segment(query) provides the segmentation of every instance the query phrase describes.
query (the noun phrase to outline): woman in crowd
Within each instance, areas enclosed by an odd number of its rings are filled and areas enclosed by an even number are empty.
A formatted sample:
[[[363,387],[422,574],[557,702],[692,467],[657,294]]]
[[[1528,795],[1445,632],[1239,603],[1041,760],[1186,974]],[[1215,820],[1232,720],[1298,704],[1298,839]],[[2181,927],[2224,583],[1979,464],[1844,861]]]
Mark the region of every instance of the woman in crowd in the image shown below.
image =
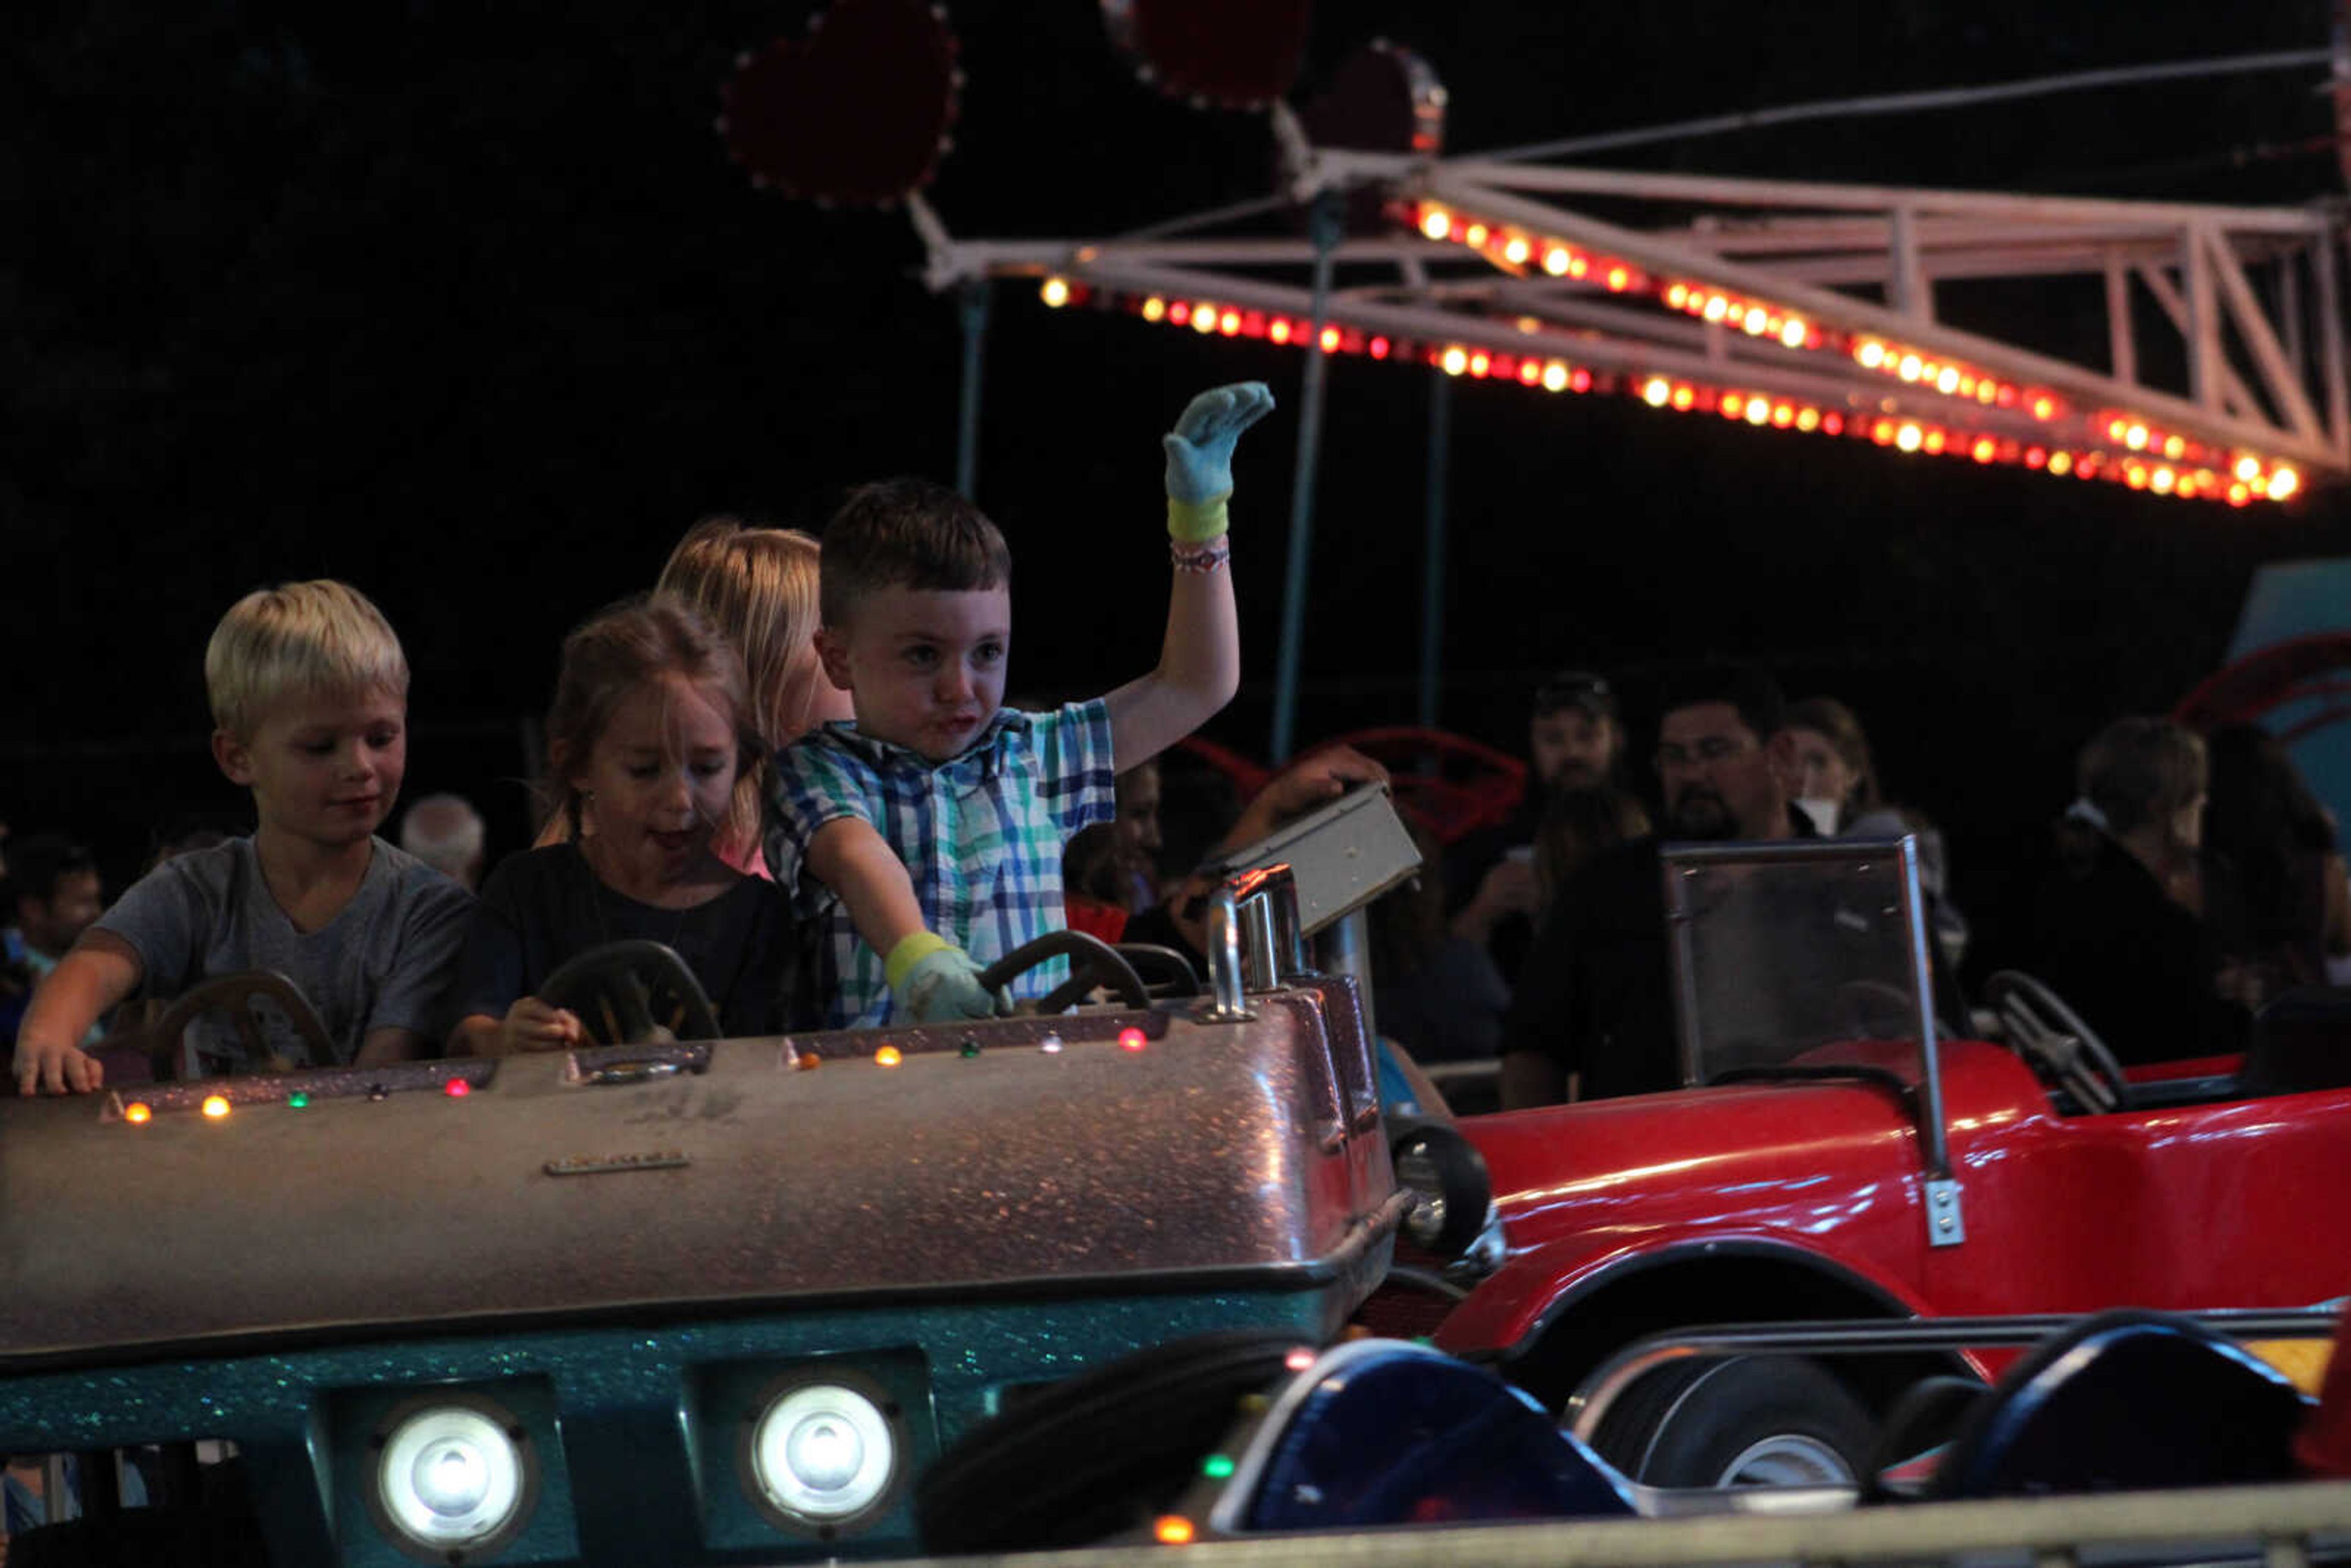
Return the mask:
[[[2351,955],[2351,894],[2333,821],[2309,789],[2282,742],[2256,725],[2236,725],[2217,729],[2207,737],[2210,787],[2203,819],[2203,866],[2208,885],[2231,891],[2242,925],[2226,944],[2236,962],[2238,996],[2252,1006],[2290,987],[2328,984],[2330,965]]]
[[[1851,708],[1834,697],[1813,696],[1789,706],[1784,727],[1791,739],[1789,794],[1823,837],[1893,838],[1912,832],[1918,840],[1921,884],[1928,901],[1930,920],[1944,961],[1955,970],[1963,956],[1969,936],[1969,925],[1950,897],[1943,835],[1921,812],[1887,802],[1881,792],[1872,750],[1859,720]]]

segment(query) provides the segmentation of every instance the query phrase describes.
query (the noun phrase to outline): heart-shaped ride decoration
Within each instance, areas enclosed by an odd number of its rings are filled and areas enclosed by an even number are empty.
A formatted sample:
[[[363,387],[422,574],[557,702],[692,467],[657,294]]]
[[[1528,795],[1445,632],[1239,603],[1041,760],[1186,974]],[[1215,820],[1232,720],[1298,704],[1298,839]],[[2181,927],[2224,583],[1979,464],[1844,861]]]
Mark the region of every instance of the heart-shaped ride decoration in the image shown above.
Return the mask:
[[[1434,68],[1416,53],[1380,38],[1350,55],[1339,67],[1328,88],[1300,117],[1311,141],[1317,146],[1381,152],[1407,152],[1434,157],[1443,152],[1447,93]]]
[[[1171,98],[1228,108],[1258,109],[1284,96],[1294,80],[1307,41],[1311,0],[1100,0],[1111,40],[1134,62],[1138,77]]]
[[[731,157],[747,172],[754,184],[822,202],[889,205],[929,183],[948,143],[962,78],[956,66],[957,45],[942,9],[924,0],[837,0],[828,12],[812,16],[806,39],[781,38],[738,58],[736,72],[721,88],[723,110],[716,126]]]
[[[1443,152],[1447,92],[1433,68],[1417,54],[1379,39],[1350,55],[1333,74],[1329,86],[1300,117],[1309,141],[1316,146],[1380,152],[1403,152],[1433,157]],[[1346,193],[1347,232],[1363,235],[1392,229],[1384,191],[1363,185]]]

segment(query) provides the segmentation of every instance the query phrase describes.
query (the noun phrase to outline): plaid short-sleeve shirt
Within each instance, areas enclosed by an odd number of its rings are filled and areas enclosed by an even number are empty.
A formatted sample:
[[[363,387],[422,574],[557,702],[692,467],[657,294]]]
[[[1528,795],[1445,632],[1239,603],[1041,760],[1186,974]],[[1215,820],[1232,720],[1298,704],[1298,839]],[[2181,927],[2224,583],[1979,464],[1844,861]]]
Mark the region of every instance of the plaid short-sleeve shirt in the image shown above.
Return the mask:
[[[799,913],[821,923],[825,935],[820,973],[828,1027],[868,1027],[888,1021],[891,1007],[883,958],[857,936],[842,901],[803,873],[810,840],[826,822],[853,815],[874,828],[908,867],[927,928],[966,950],[982,967],[1064,923],[1061,864],[1064,843],[1077,831],[1115,816],[1114,776],[1107,705],[1097,699],[1037,715],[1002,708],[973,746],[946,762],[934,763],[913,750],[859,734],[852,723],[831,723],[777,754],[773,787],[778,821],[767,842],[767,858],[779,883],[794,889]],[[1017,998],[1040,997],[1066,976],[1066,963],[1058,959],[1031,971],[1012,987]]]

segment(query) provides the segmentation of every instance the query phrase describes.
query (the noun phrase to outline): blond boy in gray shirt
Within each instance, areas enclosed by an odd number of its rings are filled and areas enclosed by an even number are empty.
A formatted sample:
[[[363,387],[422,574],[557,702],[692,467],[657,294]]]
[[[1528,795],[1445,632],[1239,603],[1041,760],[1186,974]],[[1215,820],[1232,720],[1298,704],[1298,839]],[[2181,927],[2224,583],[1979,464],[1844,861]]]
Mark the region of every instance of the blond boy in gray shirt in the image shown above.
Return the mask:
[[[229,779],[253,791],[257,824],[253,836],[166,862],[132,887],[76,945],[42,985],[20,1028],[14,1068],[21,1092],[92,1092],[102,1084],[102,1066],[77,1045],[91,1020],[135,992],[166,997],[212,976],[258,967],[280,969],[298,983],[326,1022],[336,1062],[372,1063],[422,1055],[447,1025],[440,1011],[472,898],[459,885],[374,835],[394,804],[405,768],[407,665],[394,632],[367,598],[343,583],[321,580],[254,591],[231,609],[214,631],[204,659],[216,761]],[[204,1065],[232,1070],[247,1066],[226,1036],[193,1042]],[[307,1059],[290,1033],[272,1030],[271,1053]]]

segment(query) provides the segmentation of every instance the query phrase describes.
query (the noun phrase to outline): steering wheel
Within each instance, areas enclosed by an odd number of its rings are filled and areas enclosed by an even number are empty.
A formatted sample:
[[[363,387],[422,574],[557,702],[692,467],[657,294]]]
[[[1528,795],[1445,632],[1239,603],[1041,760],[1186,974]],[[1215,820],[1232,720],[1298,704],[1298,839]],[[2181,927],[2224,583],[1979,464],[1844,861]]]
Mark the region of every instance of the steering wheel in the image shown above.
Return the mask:
[[[1196,998],[1201,994],[1201,979],[1188,956],[1173,947],[1155,944],[1120,943],[1113,950],[1134,968],[1137,976],[1144,978],[1149,995],[1155,999],[1181,999]]]
[[[641,939],[609,943],[575,956],[554,971],[538,989],[548,1004],[574,1012],[601,1043],[632,1045],[721,1038],[721,1029],[713,1006],[698,980],[674,950],[659,942]]]
[[[2068,1091],[2090,1112],[2109,1112],[2122,1108],[2128,1101],[2131,1089],[2116,1056],[2093,1030],[2043,983],[2022,971],[2005,970],[1993,974],[1986,983],[1985,999],[2005,1024],[2009,1039],[2031,1062]]]
[[[1046,933],[998,959],[977,976],[978,984],[990,993],[1047,960],[1066,955],[1071,957],[1072,975],[1037,1003],[1039,1013],[1057,1013],[1067,1009],[1099,985],[1113,988],[1126,1006],[1138,1009],[1149,1007],[1149,993],[1134,967],[1115,949],[1086,933],[1067,930]]]
[[[219,1014],[231,1019],[249,1063],[268,1063],[267,1071],[288,1071],[290,1065],[269,1058],[265,1033],[252,1004],[262,998],[274,1003],[297,1035],[308,1045],[313,1062],[325,1067],[337,1061],[327,1030],[309,1000],[288,977],[272,970],[250,970],[224,975],[201,983],[177,998],[145,1033],[145,1047],[157,1081],[175,1079],[182,1040],[189,1025],[203,1016]]]

